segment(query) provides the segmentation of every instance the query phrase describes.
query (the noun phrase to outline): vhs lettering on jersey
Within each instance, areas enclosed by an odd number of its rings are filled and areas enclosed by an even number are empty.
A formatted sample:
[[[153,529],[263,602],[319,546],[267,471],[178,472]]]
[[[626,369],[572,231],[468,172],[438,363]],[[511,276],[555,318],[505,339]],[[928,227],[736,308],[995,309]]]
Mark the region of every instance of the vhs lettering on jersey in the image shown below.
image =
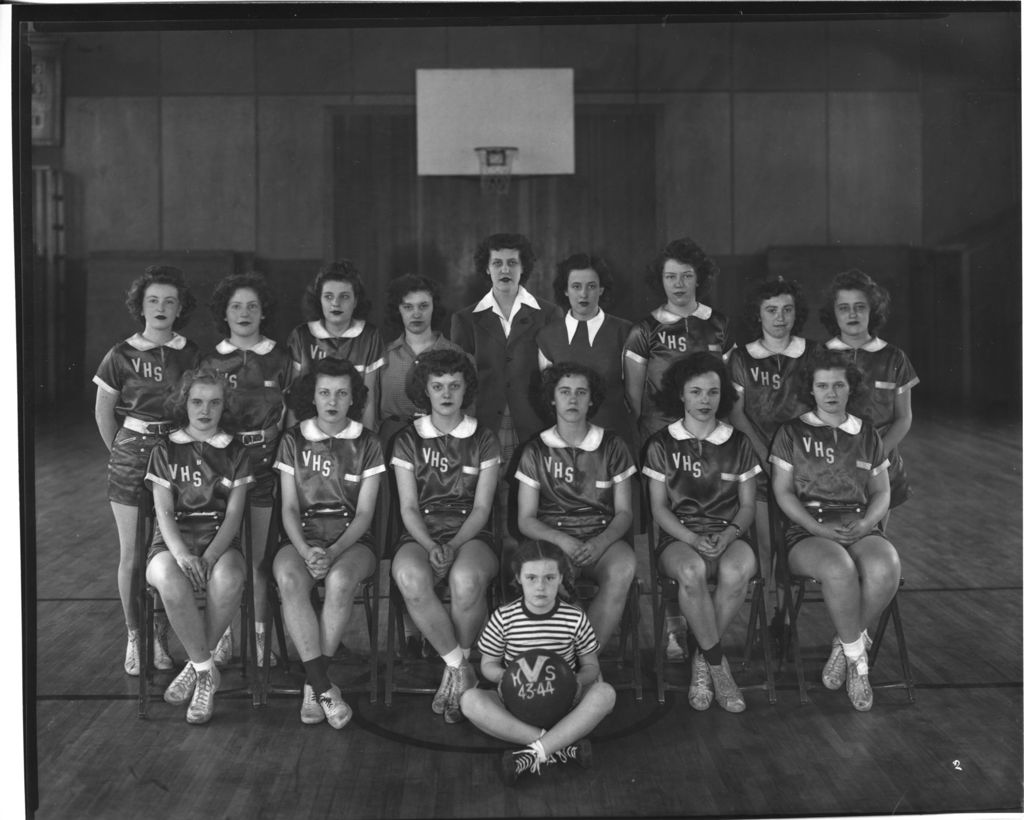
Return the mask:
[[[669,350],[683,352],[687,351],[687,341],[685,336],[679,336],[665,332],[667,331],[659,331],[656,335],[659,343]]]
[[[185,484],[190,483],[197,487],[201,487],[203,484],[202,474],[200,470],[186,465],[180,465],[173,463],[168,465],[170,470],[172,480],[176,482],[180,481]]]
[[[237,389],[238,385],[237,373],[231,373],[227,375],[227,379],[229,383],[233,389]]]
[[[677,452],[671,454],[673,465],[677,470],[683,470],[688,472],[695,477],[698,478],[703,475],[703,468],[700,458],[694,458],[688,454],[681,454]]]
[[[763,370],[759,367],[753,365],[749,370],[753,383],[757,385],[775,390],[781,389],[782,384],[782,378],[780,373],[773,373]]]
[[[443,473],[449,471],[449,461],[447,457],[443,456],[436,450],[427,446],[421,448],[423,460],[426,465]]]
[[[550,456],[544,456],[543,459],[545,470],[555,479],[569,483],[573,483],[575,476],[575,472],[574,467]]]
[[[159,382],[163,381],[163,368],[160,366],[148,361],[143,361],[139,358],[133,357],[131,363],[135,372],[141,376]]]
[[[301,454],[303,465],[306,468],[319,473],[326,477],[330,477],[334,469],[334,465],[331,459],[316,453],[304,449]]]
[[[833,447],[826,447],[822,442],[814,440],[811,436],[802,436],[801,438],[804,449],[807,454],[814,458],[824,458],[827,464],[832,464],[835,462],[835,452]]]

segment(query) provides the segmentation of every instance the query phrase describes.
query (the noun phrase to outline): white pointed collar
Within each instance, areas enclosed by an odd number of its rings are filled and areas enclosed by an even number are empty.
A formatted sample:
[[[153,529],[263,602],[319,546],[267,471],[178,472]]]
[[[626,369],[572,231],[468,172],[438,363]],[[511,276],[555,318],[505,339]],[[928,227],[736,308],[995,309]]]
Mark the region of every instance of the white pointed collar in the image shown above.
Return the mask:
[[[859,348],[854,348],[844,342],[838,337],[834,337],[826,343],[826,348],[830,350],[839,350],[843,351],[852,350],[863,350],[867,352],[877,352],[885,348],[888,344],[884,340],[876,336],[871,339]]]
[[[861,419],[853,415],[848,413],[846,419],[842,424],[838,425],[839,429],[851,435],[856,435],[860,433],[863,423]],[[822,420],[812,411],[808,411],[800,416],[801,420],[810,426],[817,427],[826,427],[831,426]]]
[[[520,285],[515,298],[510,315],[515,314],[522,305],[539,310],[540,306],[536,299],[524,286]],[[476,304],[473,312],[481,312],[489,309],[501,311],[493,294],[493,288]]]
[[[176,333],[172,333],[172,337],[168,341],[162,345],[153,342],[147,339],[140,333],[136,333],[126,340],[129,345],[140,351],[146,351],[155,349],[162,346],[177,350],[183,349],[187,342],[185,337]]]
[[[325,432],[317,425],[315,416],[300,422],[300,431],[305,439],[312,442],[323,441],[332,438],[346,440],[357,439],[363,430],[363,425],[359,422],[351,420],[346,428],[333,436]]]
[[[319,320],[308,322],[307,326],[313,337],[319,339],[342,338],[353,338],[359,336],[363,331],[365,324],[365,320],[361,319],[355,319],[351,323],[348,329],[338,336],[334,336],[327,330],[323,321]]]
[[[704,440],[712,444],[720,445],[728,441],[732,434],[733,430],[732,426],[720,420],[716,427]],[[668,430],[671,436],[677,440],[684,440],[694,439],[698,438],[686,428],[683,423],[683,419],[679,419],[668,426]]]
[[[270,338],[264,337],[258,343],[247,349],[247,351],[260,355],[265,355],[271,352],[276,346],[276,342]],[[241,349],[231,343],[229,339],[224,339],[216,345],[216,352],[225,355]]]
[[[444,435],[432,422],[430,415],[425,415],[415,419],[413,424],[420,437],[424,439],[431,439],[440,437]],[[447,435],[460,439],[468,438],[474,434],[478,425],[477,418],[466,415]]]
[[[792,336],[788,346],[778,354],[789,358],[796,359],[804,354],[806,347],[806,339],[796,336]],[[765,346],[760,339],[747,343],[746,350],[750,356],[755,359],[764,359],[776,354]]]
[[[588,452],[593,452],[600,446],[604,435],[604,428],[591,424],[585,436],[576,448]],[[541,432],[540,439],[546,446],[554,448],[568,448],[572,446],[562,438],[558,432],[557,425]]]
[[[675,324],[683,319],[694,318],[702,320],[708,320],[712,315],[712,309],[708,306],[698,302],[697,307],[692,313],[685,317],[682,317],[668,310],[665,306],[661,306],[652,311],[652,316],[659,322],[663,324]]]
[[[585,323],[587,331],[589,343],[592,345],[597,334],[605,320],[605,313],[600,307],[597,314]],[[567,338],[571,342],[577,326],[581,322],[571,315],[571,310],[565,314],[565,324],[567,332]]]
[[[218,431],[204,442],[201,442],[222,450],[232,441],[233,436],[219,429]],[[192,436],[183,428],[172,431],[169,436],[169,439],[176,444],[181,444],[194,443],[199,441]]]

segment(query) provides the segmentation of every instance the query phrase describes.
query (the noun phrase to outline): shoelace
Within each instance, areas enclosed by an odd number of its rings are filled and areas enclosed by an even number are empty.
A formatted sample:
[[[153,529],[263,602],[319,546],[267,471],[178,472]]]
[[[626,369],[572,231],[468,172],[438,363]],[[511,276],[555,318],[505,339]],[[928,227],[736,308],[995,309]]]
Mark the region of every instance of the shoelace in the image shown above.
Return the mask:
[[[208,673],[200,673],[197,677],[194,699],[193,703],[199,710],[205,712],[208,707],[210,699],[212,695],[213,685],[212,676]]]
[[[702,657],[693,661],[696,666],[696,684],[698,688],[707,689],[711,689],[710,667]]]
[[[566,763],[577,758],[577,746],[569,746],[555,752],[551,756],[549,754],[548,763],[553,763],[555,762]]]
[[[541,768],[539,757],[533,751],[526,751],[522,752],[517,752],[515,756],[516,776],[520,775],[525,771],[529,771],[536,774],[540,774]]]

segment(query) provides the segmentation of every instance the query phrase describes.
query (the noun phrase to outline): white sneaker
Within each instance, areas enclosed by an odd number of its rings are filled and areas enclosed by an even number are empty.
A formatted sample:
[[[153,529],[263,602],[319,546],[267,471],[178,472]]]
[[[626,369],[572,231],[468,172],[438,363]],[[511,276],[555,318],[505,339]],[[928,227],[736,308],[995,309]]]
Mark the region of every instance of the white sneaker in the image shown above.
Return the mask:
[[[197,674],[190,660],[163,693],[163,699],[169,704],[177,706],[185,704],[192,696],[196,685]]]
[[[124,663],[124,669],[126,673],[131,676],[138,676],[140,668],[139,660],[138,639],[139,635],[137,630],[129,630]]]
[[[216,647],[213,652],[213,658],[216,665],[222,666],[230,662],[233,655],[233,641],[231,628],[228,627],[218,642]]]
[[[169,624],[166,617],[160,617],[155,624],[154,659],[154,665],[157,670],[169,670],[175,668],[175,663],[169,652],[168,645],[168,636]]]
[[[323,709],[318,700],[311,685],[307,683],[303,687],[303,698],[300,710],[300,718],[303,724],[310,725],[315,725],[323,722],[326,716]]]
[[[350,706],[342,699],[338,686],[332,686],[328,692],[321,694],[318,699],[329,724],[336,729],[341,729],[352,719],[353,712]]]
[[[257,631],[256,636],[257,666],[262,668],[264,664],[264,659],[266,640],[266,633]],[[276,667],[278,662],[276,654],[271,650],[269,663],[270,667]]]
[[[709,708],[714,696],[712,685],[710,666],[701,653],[697,651],[692,660],[691,681],[688,693],[688,701],[692,708],[699,711],[704,711]]]
[[[221,677],[218,669],[214,665],[213,670],[198,672],[194,692],[186,716],[187,722],[191,724],[204,724],[212,718],[214,706],[214,694],[219,687]]]

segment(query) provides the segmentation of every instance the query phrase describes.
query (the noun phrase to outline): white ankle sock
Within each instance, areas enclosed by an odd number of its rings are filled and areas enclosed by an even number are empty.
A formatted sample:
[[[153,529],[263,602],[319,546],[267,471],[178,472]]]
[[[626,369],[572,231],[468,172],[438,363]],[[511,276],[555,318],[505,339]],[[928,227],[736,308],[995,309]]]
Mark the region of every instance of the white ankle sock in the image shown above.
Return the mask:
[[[538,739],[529,744],[529,748],[535,752],[540,763],[545,763],[547,759],[547,754],[541,742],[540,737]]]
[[[854,642],[848,643],[843,642],[842,645],[844,654],[848,661],[857,661],[865,656],[866,651],[865,646],[864,636],[860,635]],[[858,674],[863,675],[867,673],[866,657],[863,663],[858,663]]]
[[[265,623],[257,621],[255,623],[255,632],[258,634],[265,634]]]
[[[442,658],[446,665],[452,668],[458,668],[462,663],[464,659],[463,650],[457,646],[456,648],[442,656]]]
[[[211,672],[215,665],[211,654],[207,660],[202,662],[198,662],[192,661],[193,667],[197,673],[204,672],[202,671]]]

